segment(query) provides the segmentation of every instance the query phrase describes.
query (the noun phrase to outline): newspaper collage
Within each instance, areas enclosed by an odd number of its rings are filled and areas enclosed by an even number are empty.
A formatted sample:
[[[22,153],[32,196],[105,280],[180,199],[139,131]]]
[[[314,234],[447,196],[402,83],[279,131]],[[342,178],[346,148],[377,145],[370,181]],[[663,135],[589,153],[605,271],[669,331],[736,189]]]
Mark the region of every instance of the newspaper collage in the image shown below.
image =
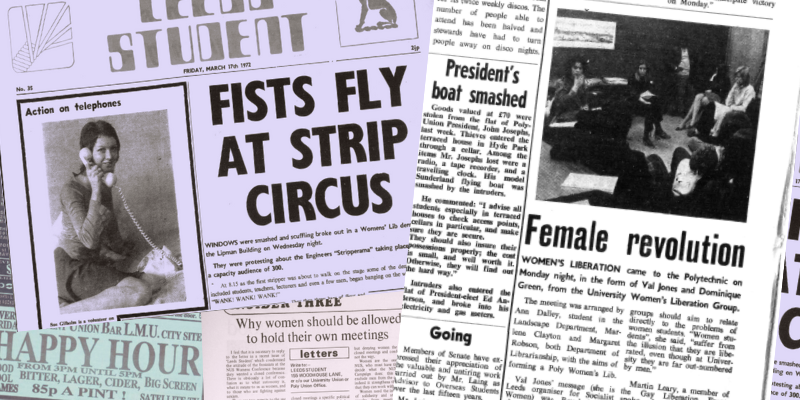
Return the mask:
[[[438,2],[434,10],[398,357],[394,399],[452,398],[475,399],[756,399],[769,393],[773,312],[780,281],[784,199],[795,142],[797,98],[781,70],[783,38],[770,2],[652,2],[563,1],[539,2]],[[779,123],[779,107],[790,117]]]
[[[411,201],[415,158],[424,82],[431,3],[412,1],[391,10],[397,23],[386,22],[387,11],[365,9],[356,1],[285,2],[281,1],[145,1],[120,3],[55,3],[9,7],[9,33],[16,79],[5,82],[13,96],[4,98],[9,121],[18,121],[17,135],[4,134],[5,161],[19,173],[5,179],[7,208],[21,211],[9,215],[10,242],[15,258],[16,303],[27,308],[17,316],[20,330],[79,325],[153,315],[232,308],[268,303],[396,290],[403,287]],[[95,180],[115,178],[91,190],[90,174]],[[91,260],[113,260],[113,272]],[[95,143],[95,137],[109,137],[111,143]],[[20,56],[34,63],[19,64]],[[161,288],[154,297],[147,291]],[[94,18],[114,14],[119,18]]]
[[[800,170],[795,162],[800,101],[800,58],[791,51],[797,33],[792,20],[800,5],[787,0],[520,0],[146,0],[115,2],[10,0],[5,8],[0,111],[8,124],[0,136],[0,399],[245,400],[339,400],[352,399],[695,400],[800,398],[800,302],[800,212]]]

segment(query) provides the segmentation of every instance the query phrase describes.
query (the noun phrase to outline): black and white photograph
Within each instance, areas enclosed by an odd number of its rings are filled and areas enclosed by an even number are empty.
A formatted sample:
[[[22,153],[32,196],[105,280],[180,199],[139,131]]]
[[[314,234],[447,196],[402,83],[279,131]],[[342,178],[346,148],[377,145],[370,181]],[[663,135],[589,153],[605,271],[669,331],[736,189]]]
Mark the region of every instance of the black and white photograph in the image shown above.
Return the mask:
[[[130,307],[159,302],[186,301],[179,250],[173,254],[172,249],[181,249],[168,134],[166,110],[150,112],[110,116],[101,119],[75,120],[47,123],[44,128],[51,210],[54,215],[53,233],[58,244],[54,251],[61,314],[77,312]]]
[[[109,311],[135,315],[169,307],[183,310],[190,303],[196,303],[197,294],[186,292],[191,284],[202,278],[196,216],[196,199],[190,146],[191,138],[184,105],[174,101],[185,102],[184,85],[171,85],[38,99],[19,103],[23,124],[22,134],[34,250],[34,268],[40,307],[55,311],[65,319],[75,315],[104,315]]]
[[[581,26],[603,26],[614,29],[612,46],[604,47],[576,42],[565,45],[556,42],[552,53],[537,186],[537,200],[579,204],[730,221],[746,222],[757,137],[765,61],[769,35],[765,30],[562,9],[558,11],[557,28],[560,20],[582,21]]]

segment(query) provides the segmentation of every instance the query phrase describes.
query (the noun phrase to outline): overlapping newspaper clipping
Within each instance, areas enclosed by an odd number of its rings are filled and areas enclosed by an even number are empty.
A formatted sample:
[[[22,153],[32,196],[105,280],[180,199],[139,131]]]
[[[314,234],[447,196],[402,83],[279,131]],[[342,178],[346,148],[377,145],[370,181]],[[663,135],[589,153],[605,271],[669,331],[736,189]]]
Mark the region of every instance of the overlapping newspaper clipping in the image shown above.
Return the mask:
[[[774,313],[780,282],[785,197],[796,135],[797,79],[787,77],[784,67],[795,63],[783,49],[789,36],[775,2],[464,1],[435,3],[417,171],[394,398],[401,400],[432,398],[491,399],[757,399],[769,395]]]
[[[38,331],[18,332],[16,324],[17,318],[11,292],[11,268],[7,255],[8,241],[5,222],[6,208],[0,195],[0,249],[7,249],[0,254],[6,261],[0,277],[7,292],[0,307],[0,399],[58,399],[81,398],[157,400],[190,400],[203,398],[203,366],[202,331],[199,313],[178,314],[160,318],[141,319],[131,322],[109,322],[84,326],[62,327]]]
[[[778,311],[775,326],[775,354],[772,369],[772,380],[770,389],[771,399],[791,398],[800,396],[800,365],[798,351],[800,347],[800,326],[797,319],[800,315],[800,269],[800,248],[797,243],[800,238],[800,173],[797,161],[795,161],[790,191],[791,216],[789,221],[786,246],[786,258],[780,291]]]
[[[206,375],[218,377],[212,382],[208,381],[204,393],[207,398],[266,399],[391,399],[394,385],[399,333],[401,321],[402,293],[395,291],[364,296],[324,299],[203,313],[204,359]]]
[[[781,262],[786,190],[795,142],[798,77],[788,74],[790,34],[777,2],[435,1],[143,1],[114,5],[95,2],[10,3],[8,8],[9,80],[2,104],[12,128],[1,137],[6,196],[9,208],[10,246],[0,247],[1,276],[0,397],[177,400],[207,398],[251,399],[448,398],[475,399],[740,399],[797,397],[796,328],[794,244],[800,224],[789,222],[786,267]],[[122,275],[97,273],[112,265]]]
[[[9,214],[19,330],[83,325],[127,318],[395,290],[403,287],[413,182],[432,2],[425,1],[386,2],[332,1],[293,2],[268,0],[190,1],[145,0],[120,3],[73,1],[9,3],[3,34],[4,71],[2,113],[9,126],[3,133],[2,159]]]

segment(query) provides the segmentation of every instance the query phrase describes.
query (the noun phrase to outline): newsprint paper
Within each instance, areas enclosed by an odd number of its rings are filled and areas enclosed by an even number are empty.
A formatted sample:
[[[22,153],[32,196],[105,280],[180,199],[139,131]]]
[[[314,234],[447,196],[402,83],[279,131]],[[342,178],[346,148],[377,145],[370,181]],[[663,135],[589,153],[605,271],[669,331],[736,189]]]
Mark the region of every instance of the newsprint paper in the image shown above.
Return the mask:
[[[419,153],[394,397],[398,399],[586,399],[609,400],[654,399],[765,399],[769,395],[775,303],[779,293],[785,233],[784,202],[794,153],[798,84],[789,19],[794,1],[467,1],[435,3]]]
[[[0,399],[57,399],[84,398],[128,400],[202,400],[203,387],[202,337],[199,313],[187,313],[127,322],[108,322],[86,326],[61,327],[22,333],[17,332],[11,280],[11,267],[7,260],[0,274],[0,281],[7,292],[0,292],[0,336]],[[7,253],[2,253],[8,243],[5,234],[5,205],[0,196],[0,257],[7,259]]]
[[[14,303],[13,284],[10,261],[7,222],[7,217],[4,197],[2,191],[2,176],[0,176],[0,306],[14,308]]]
[[[403,287],[418,136],[432,5],[431,1],[253,0],[28,1],[4,1],[0,46],[2,81],[2,156],[19,330],[97,323],[127,318],[394,290]]]
[[[204,343],[204,370],[210,379],[206,380],[204,393],[207,399],[269,400],[304,400],[391,399],[401,319],[402,292],[396,291],[355,297],[321,299],[204,313],[202,319]]]
[[[200,313],[190,313],[120,322],[108,322],[93,325],[61,327],[37,331],[17,332],[15,328],[15,313],[13,308],[2,306],[0,310],[0,399],[71,399],[75,398],[129,400],[201,400],[203,392],[203,367]]]
[[[800,210],[800,175],[799,164],[795,162],[791,187],[791,214],[787,233],[786,254],[777,319],[777,330],[774,362],[772,368],[771,400],[779,400],[793,398],[800,398],[800,319],[800,254]]]

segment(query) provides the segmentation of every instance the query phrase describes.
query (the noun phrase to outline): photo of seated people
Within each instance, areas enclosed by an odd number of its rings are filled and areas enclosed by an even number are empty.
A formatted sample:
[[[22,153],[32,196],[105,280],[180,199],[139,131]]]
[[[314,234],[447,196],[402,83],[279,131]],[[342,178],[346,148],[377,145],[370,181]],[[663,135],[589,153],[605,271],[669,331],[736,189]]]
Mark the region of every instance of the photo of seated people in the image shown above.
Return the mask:
[[[558,10],[542,139],[536,199],[696,217],[746,222],[756,142],[768,32],[763,30],[570,10]]]

